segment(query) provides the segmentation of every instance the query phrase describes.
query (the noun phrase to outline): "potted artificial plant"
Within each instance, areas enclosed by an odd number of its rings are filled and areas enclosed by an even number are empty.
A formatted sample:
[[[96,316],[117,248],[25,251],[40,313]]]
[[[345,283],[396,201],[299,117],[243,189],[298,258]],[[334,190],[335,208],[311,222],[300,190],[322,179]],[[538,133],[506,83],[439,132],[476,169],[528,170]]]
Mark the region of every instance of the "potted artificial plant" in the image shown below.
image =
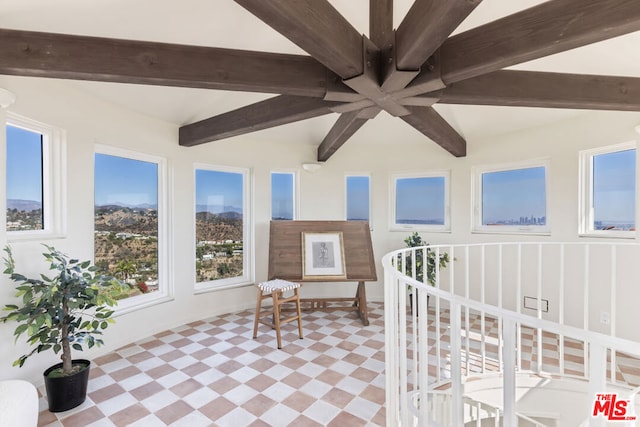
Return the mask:
[[[4,322],[11,320],[19,323],[13,334],[17,338],[26,333],[28,343],[34,347],[30,352],[19,357],[12,365],[22,367],[27,359],[34,354],[49,350],[60,355],[62,362],[51,367],[44,372],[45,385],[50,411],[55,412],[65,411],[81,404],[85,400],[89,373],[90,361],[82,359],[72,359],[71,349],[82,351],[84,344],[89,348],[102,345],[103,341],[99,337],[104,329],[113,321],[111,308],[116,302],[105,293],[101,291],[103,287],[118,283],[113,277],[96,275],[96,267],[91,265],[90,261],[71,259],[51,246],[43,245],[48,249],[43,255],[56,275],[50,277],[44,274],[35,280],[15,272],[15,260],[10,247],[4,249],[7,255],[4,259],[6,268],[4,272],[13,281],[18,283],[16,295],[21,303],[5,305],[4,310],[10,312],[0,319]]]
[[[415,256],[415,262],[416,280],[420,282],[429,284],[435,287],[436,271],[436,265],[440,270],[446,267],[450,260],[447,252],[439,253],[439,259],[436,259],[436,251],[432,250],[426,250],[426,266],[425,261],[424,251],[416,251]],[[407,247],[418,247],[429,246],[429,244],[423,241],[422,237],[415,231],[413,234],[404,239],[404,241]],[[407,255],[405,259],[405,265],[406,269],[405,274],[412,274],[413,268],[413,256]],[[412,294],[409,295],[411,308],[412,308]],[[426,271],[426,282],[424,276]],[[408,287],[410,292],[411,287]],[[430,298],[427,295],[427,300]]]

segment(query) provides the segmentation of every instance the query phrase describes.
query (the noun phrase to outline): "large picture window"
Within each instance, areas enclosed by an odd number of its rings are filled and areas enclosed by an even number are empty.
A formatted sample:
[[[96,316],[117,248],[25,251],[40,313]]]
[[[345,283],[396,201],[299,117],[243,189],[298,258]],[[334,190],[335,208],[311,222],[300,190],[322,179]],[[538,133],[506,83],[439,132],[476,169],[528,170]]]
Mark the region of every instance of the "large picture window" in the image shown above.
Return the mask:
[[[138,300],[151,300],[168,294],[166,267],[166,251],[167,245],[165,220],[166,212],[165,160],[157,157],[106,147],[98,147],[95,154],[94,173],[94,262],[101,271],[119,278],[126,286],[110,289],[116,299],[123,300],[138,298]]]
[[[247,283],[252,280],[252,266],[250,230],[249,183],[249,171],[245,169],[228,168],[199,165],[195,171],[195,204],[196,240],[195,244],[196,264],[196,290],[218,289]]]
[[[582,199],[581,208],[581,234],[588,235],[604,235],[612,237],[633,237],[635,233],[636,221],[636,152],[635,143],[629,143],[584,151],[580,153],[581,165],[581,195]]]
[[[449,171],[415,175],[397,175],[392,178],[392,194],[393,206],[391,210],[392,214],[392,229],[412,229],[438,231],[450,231],[449,208]]]
[[[6,128],[6,227],[9,240],[17,240],[25,238],[41,238],[50,235],[58,235],[64,233],[63,201],[63,166],[62,131],[46,125],[9,113]]]
[[[271,216],[272,220],[293,220],[296,216],[296,197],[295,173],[289,172],[271,172]]]
[[[346,177],[346,220],[351,221],[370,221],[370,177],[366,175],[352,175]]]
[[[548,175],[548,166],[547,161],[534,161],[517,164],[491,167],[474,167],[474,231],[504,233],[540,233],[547,234],[550,230],[550,224],[547,210],[549,195],[547,183]]]

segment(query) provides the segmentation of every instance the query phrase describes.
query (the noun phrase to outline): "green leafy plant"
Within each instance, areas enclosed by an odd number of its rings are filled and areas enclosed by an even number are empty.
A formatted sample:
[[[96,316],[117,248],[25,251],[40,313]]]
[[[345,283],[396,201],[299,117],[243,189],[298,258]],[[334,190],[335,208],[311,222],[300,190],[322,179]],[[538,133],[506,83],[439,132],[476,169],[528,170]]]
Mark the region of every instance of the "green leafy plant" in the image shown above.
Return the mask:
[[[416,280],[424,283],[424,273],[426,270],[427,278],[427,283],[433,286],[435,285],[436,273],[436,264],[440,270],[441,269],[445,268],[450,261],[449,254],[445,252],[439,254],[439,259],[436,259],[437,257],[436,251],[428,249],[426,251],[426,269],[424,264],[425,260],[424,251],[420,250],[415,253]],[[407,247],[418,247],[429,246],[429,244],[423,241],[422,237],[415,231],[413,234],[404,239],[404,241]],[[405,257],[405,263],[406,269],[405,274],[411,274],[413,270],[413,256],[410,254]]]
[[[0,318],[1,322],[14,321],[20,323],[13,333],[16,339],[26,333],[28,344],[35,346],[30,352],[18,358],[12,365],[22,367],[27,359],[34,354],[52,349],[56,355],[61,352],[62,368],[62,376],[70,375],[75,371],[72,362],[71,349],[82,351],[85,344],[90,348],[104,344],[100,336],[105,328],[114,321],[111,317],[114,312],[109,308],[115,305],[115,300],[101,290],[113,286],[120,286],[119,282],[110,276],[96,275],[97,268],[88,261],[73,259],[51,246],[43,245],[48,249],[43,255],[49,264],[49,269],[57,273],[52,277],[42,274],[39,279],[31,279],[15,271],[15,263],[10,246],[3,248],[7,256],[3,258],[6,269],[4,271],[12,281],[18,283],[16,296],[22,299],[22,305],[8,304],[3,308],[10,313]]]

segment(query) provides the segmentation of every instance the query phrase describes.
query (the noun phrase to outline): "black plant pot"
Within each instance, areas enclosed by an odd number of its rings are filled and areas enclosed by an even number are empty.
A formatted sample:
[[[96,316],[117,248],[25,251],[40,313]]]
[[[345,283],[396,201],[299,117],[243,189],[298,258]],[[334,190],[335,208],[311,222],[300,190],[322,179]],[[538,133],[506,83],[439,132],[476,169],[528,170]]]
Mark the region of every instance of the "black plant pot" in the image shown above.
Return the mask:
[[[82,359],[74,359],[71,364],[75,365],[80,364],[85,366],[85,368],[69,376],[52,378],[48,377],[48,373],[63,366],[61,362],[47,369],[44,373],[44,379],[49,408],[50,412],[62,412],[76,407],[85,402],[90,368],[90,361]]]

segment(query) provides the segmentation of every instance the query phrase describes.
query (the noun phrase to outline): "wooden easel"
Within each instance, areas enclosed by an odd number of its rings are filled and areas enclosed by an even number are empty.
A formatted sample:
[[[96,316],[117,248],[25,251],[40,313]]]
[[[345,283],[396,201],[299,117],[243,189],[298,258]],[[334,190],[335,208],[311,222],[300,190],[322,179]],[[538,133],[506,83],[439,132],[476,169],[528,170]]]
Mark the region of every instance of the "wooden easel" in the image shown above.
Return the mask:
[[[301,299],[305,310],[338,311],[356,311],[365,327],[369,324],[366,298],[365,281],[377,281],[369,224],[362,221],[271,221],[270,228],[269,259],[269,280],[277,278],[297,282],[358,282],[356,294],[353,298],[315,298]],[[335,279],[331,278],[323,278],[303,279],[302,232],[342,232],[344,249],[344,255],[346,278]],[[350,302],[351,306],[332,306],[328,304]]]

